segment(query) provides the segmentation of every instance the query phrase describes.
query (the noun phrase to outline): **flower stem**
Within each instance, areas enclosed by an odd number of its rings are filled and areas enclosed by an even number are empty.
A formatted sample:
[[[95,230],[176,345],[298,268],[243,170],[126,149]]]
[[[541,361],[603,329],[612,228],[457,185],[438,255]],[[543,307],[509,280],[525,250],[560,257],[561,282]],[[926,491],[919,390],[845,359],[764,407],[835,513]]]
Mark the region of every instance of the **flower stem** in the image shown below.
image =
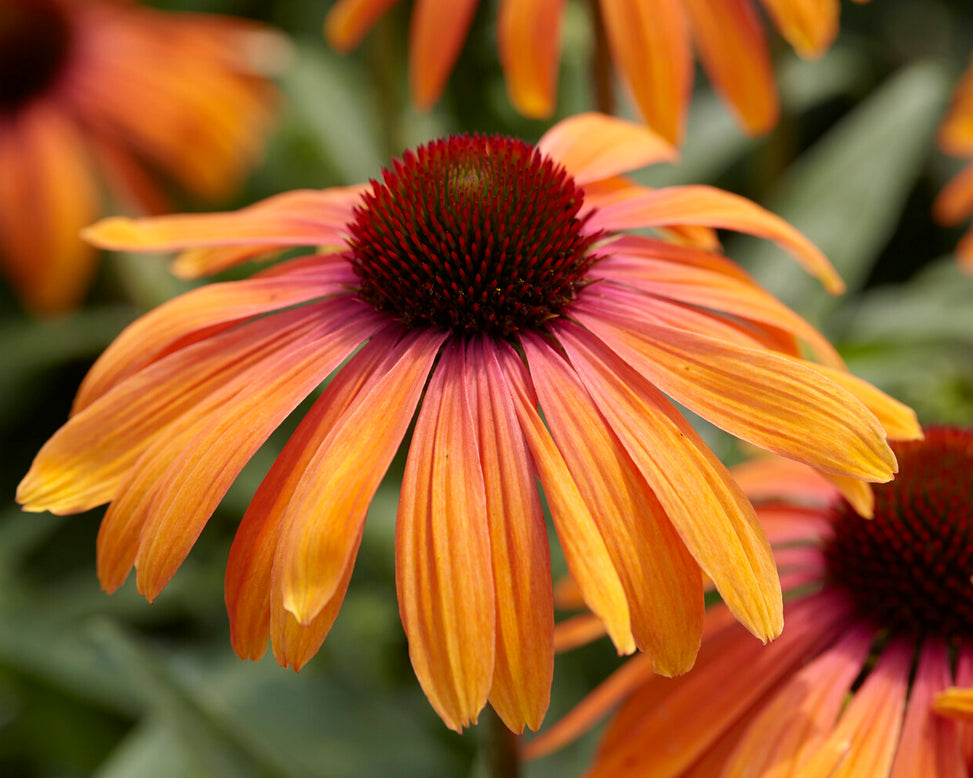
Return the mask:
[[[493,778],[519,778],[521,772],[520,767],[519,738],[515,733],[509,730],[492,708],[488,706],[481,715],[486,718],[487,734],[487,752],[489,767],[489,775]]]
[[[607,114],[614,114],[615,100],[611,56],[604,19],[600,5],[600,0],[590,0],[594,41],[594,47],[591,57],[591,70],[595,104],[598,110]]]

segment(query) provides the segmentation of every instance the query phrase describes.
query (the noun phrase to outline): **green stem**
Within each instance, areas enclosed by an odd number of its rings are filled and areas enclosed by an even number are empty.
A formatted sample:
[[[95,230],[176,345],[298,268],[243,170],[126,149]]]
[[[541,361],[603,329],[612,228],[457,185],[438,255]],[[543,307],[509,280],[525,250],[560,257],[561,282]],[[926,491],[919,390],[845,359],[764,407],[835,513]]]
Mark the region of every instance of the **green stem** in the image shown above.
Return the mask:
[[[607,114],[613,114],[615,107],[615,96],[610,48],[602,12],[600,4],[601,0],[590,0],[594,40],[594,47],[591,58],[591,70],[595,104],[598,110]]]
[[[488,706],[481,715],[486,719],[488,746],[489,773],[492,778],[519,778],[521,773],[520,766],[519,741],[518,735],[509,730],[492,708]]]

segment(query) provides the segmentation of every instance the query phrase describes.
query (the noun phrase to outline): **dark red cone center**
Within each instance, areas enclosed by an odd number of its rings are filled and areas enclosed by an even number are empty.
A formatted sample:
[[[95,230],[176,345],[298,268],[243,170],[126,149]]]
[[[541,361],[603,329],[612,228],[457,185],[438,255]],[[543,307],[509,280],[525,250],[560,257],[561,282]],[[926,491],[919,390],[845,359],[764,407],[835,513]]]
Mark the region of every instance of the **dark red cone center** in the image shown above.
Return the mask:
[[[894,481],[875,486],[875,519],[861,519],[844,500],[833,506],[833,536],[825,546],[830,580],[849,591],[861,616],[894,633],[914,636],[973,637],[973,440],[973,431],[941,427],[926,429],[926,440],[893,445],[901,470]]]
[[[506,338],[521,330],[540,330],[574,299],[595,259],[590,248],[599,236],[584,233],[584,219],[578,217],[584,194],[564,169],[522,141],[499,136],[472,135],[434,141],[396,161],[364,196],[351,227],[351,260],[360,280],[359,296],[379,310],[386,311],[409,327],[440,327],[464,334],[482,333]]]
[[[61,73],[68,58],[72,43],[71,24],[59,0],[3,0],[0,4],[0,113],[15,111],[50,88]]]

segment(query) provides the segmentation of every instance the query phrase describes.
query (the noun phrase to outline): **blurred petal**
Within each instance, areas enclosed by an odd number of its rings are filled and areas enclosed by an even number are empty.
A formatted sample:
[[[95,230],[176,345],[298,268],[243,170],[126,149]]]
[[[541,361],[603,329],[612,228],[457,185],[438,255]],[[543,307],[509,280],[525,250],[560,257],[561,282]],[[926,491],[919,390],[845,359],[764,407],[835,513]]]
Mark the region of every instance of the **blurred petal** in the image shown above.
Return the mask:
[[[761,20],[750,0],[686,0],[700,59],[713,85],[723,98],[732,105],[746,130],[752,134],[762,134],[773,128],[779,116],[779,105],[771,60]]]
[[[497,37],[500,60],[505,74],[508,91],[512,104],[522,114],[531,118],[548,118],[553,112],[556,100],[556,90],[564,0],[502,0],[499,12]]]
[[[556,330],[557,337],[622,445],[651,487],[665,515],[681,538],[700,567],[712,578],[732,613],[754,634],[764,641],[778,636],[782,627],[781,594],[771,550],[752,507],[726,470],[689,425],[656,390],[591,334],[567,322]],[[670,539],[665,552],[674,568],[668,575],[682,575],[681,587],[664,595],[674,600],[679,593],[685,600],[682,612],[673,611],[674,621],[667,626],[691,634],[702,615],[701,607],[701,581],[695,565],[678,567]],[[662,546],[666,538],[648,538],[651,546]],[[656,558],[652,565],[664,570],[666,565]],[[659,580],[649,583],[660,590],[666,585]]]
[[[688,20],[681,0],[645,0],[637,3],[630,0],[600,0],[613,60],[626,81],[647,124],[669,142],[677,145],[681,143],[692,85],[693,63]]]
[[[412,664],[428,699],[448,727],[457,731],[475,721],[487,700],[493,678],[496,644],[496,609],[486,497],[479,454],[475,416],[475,372],[468,366],[463,342],[455,338],[447,343],[432,377],[418,418],[404,473],[396,529],[396,580],[401,620],[408,639]]]
[[[678,155],[676,149],[648,128],[613,116],[590,112],[572,116],[559,122],[546,132],[538,142],[537,149],[543,154],[560,162],[580,185],[608,178],[661,161],[675,161]]]
[[[839,0],[761,0],[780,32],[801,56],[809,58],[821,56],[838,34],[840,7]]]
[[[445,2],[438,0],[416,0],[411,19],[409,49],[411,94],[416,105],[422,109],[429,109],[440,97],[473,19],[478,0],[452,0]]]
[[[524,334],[520,336],[529,364],[529,368],[548,427],[602,536],[629,603],[633,635],[640,650],[651,654],[657,673],[674,676],[691,668],[699,647],[703,614],[703,594],[699,569],[667,517],[666,512],[605,419],[606,407],[614,398],[588,394],[573,368],[538,336]],[[611,380],[600,375],[591,382]],[[597,366],[598,372],[608,370],[602,365]],[[554,332],[560,340],[563,332]]]
[[[338,0],[326,16],[324,30],[329,44],[340,51],[345,52],[355,47],[380,16],[399,0]]]
[[[654,190],[642,189],[641,194],[598,208],[588,225],[589,229],[615,231],[675,224],[693,224],[728,229],[772,240],[790,253],[833,294],[844,290],[844,284],[826,257],[804,236],[780,218],[750,201],[737,195],[702,185],[668,187]]]
[[[498,345],[497,354],[507,392],[511,397],[549,505],[552,517],[570,573],[578,584],[588,608],[604,622],[609,635],[620,653],[632,653],[635,647],[625,591],[598,527],[567,466],[536,410],[537,403],[525,368],[519,357],[509,347]]]
[[[945,225],[955,225],[973,213],[973,164],[966,166],[961,172],[951,179],[939,194],[933,204],[933,215],[938,222]]]
[[[553,673],[553,601],[550,559],[546,525],[536,483],[536,472],[511,399],[503,381],[491,340],[474,341],[468,364],[475,368],[477,435],[485,489],[497,617],[497,643],[495,669],[489,700],[509,729],[520,733],[525,725],[537,730],[548,706]]]

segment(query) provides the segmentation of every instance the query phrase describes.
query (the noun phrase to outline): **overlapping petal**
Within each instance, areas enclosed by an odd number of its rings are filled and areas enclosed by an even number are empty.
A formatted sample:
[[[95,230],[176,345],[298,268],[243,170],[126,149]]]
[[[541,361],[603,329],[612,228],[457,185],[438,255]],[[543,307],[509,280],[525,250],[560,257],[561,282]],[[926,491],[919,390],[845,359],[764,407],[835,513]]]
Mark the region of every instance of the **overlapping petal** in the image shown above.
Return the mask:
[[[499,55],[506,77],[508,93],[515,108],[524,115],[533,118],[547,118],[553,113],[556,100],[557,73],[560,49],[562,15],[564,0],[503,0],[499,10],[497,39]]]

